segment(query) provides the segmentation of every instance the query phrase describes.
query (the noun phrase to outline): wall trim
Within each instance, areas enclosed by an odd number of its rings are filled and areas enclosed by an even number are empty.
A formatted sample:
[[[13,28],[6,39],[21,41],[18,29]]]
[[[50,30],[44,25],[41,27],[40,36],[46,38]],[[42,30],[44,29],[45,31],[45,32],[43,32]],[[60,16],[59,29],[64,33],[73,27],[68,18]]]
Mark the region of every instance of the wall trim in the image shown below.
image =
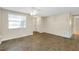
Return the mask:
[[[33,32],[32,34],[20,36],[20,37],[9,38],[5,38],[0,41],[1,44],[4,40],[5,41],[15,39],[25,37],[33,35]]]
[[[58,36],[66,39],[72,39],[72,35],[70,38],[57,35],[45,32],[38,32],[37,30],[37,33],[44,34],[45,33],[46,34]]]

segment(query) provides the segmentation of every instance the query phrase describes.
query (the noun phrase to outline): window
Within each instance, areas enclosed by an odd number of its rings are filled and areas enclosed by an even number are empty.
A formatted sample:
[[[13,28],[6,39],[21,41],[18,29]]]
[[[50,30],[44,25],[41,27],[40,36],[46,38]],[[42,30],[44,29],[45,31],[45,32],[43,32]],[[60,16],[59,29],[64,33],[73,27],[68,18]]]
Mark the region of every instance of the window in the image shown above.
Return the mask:
[[[8,28],[11,29],[21,28],[25,28],[26,26],[26,16],[22,16],[13,14],[8,14]]]

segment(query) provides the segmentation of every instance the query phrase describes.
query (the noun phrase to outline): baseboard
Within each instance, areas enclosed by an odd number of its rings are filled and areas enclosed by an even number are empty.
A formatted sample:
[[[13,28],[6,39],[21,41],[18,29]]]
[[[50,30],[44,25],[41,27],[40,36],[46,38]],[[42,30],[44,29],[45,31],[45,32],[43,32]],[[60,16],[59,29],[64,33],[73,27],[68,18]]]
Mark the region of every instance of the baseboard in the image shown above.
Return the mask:
[[[0,41],[0,45],[2,42],[3,41]]]
[[[73,39],[71,37],[69,38],[57,35],[45,32],[36,32],[42,34],[47,34],[60,37],[67,39]]]
[[[43,33],[45,32],[34,31],[32,32],[35,33]]]
[[[20,38],[33,35],[34,34],[28,34],[30,35],[25,35],[17,37],[7,38],[2,39],[1,42],[14,39]]]

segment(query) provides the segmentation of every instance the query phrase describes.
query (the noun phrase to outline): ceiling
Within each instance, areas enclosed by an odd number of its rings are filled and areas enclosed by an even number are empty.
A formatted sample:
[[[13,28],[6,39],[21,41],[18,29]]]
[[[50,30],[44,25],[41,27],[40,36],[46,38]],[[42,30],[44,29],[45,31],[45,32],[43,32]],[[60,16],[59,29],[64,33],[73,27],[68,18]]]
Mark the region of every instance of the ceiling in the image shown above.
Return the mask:
[[[79,15],[79,7],[36,7],[34,8],[39,8],[39,10],[37,14],[39,16],[51,16],[63,13],[71,13],[73,15]],[[24,13],[30,13],[32,9],[32,7],[3,7],[4,9],[13,10],[11,11],[16,11]]]

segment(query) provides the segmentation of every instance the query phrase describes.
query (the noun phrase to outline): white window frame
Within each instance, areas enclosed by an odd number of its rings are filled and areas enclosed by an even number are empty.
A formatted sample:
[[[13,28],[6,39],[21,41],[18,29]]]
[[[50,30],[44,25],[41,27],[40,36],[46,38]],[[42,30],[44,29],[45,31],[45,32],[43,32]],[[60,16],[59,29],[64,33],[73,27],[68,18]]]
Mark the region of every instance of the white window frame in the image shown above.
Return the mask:
[[[26,28],[26,15],[13,14],[13,13],[8,14],[8,29],[19,29],[19,28]],[[10,17],[14,17],[14,20],[10,20],[11,18]],[[22,26],[22,21],[24,22]],[[14,21],[12,23],[10,21]],[[17,24],[17,21],[19,24]],[[16,20],[15,20],[16,19]],[[13,24],[12,23],[13,23]],[[15,24],[14,24],[15,23]],[[13,27],[12,27],[13,26]]]

